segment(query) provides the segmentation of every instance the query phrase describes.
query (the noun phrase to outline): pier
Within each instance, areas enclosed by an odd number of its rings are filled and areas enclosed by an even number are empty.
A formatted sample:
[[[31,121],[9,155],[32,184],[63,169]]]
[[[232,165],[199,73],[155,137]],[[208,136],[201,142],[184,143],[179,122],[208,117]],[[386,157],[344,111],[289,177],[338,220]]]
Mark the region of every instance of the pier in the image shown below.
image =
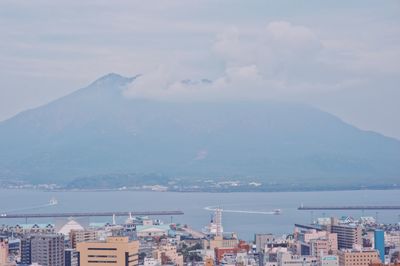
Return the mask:
[[[400,205],[398,206],[373,206],[369,205],[349,206],[305,206],[301,205],[303,206],[298,207],[298,210],[400,210]]]
[[[175,211],[143,211],[129,212],[125,211],[107,212],[72,212],[50,213],[1,213],[0,218],[26,218],[24,219],[31,218],[44,218],[77,217],[99,217],[122,216],[161,216],[166,215],[170,216],[181,215],[185,214],[181,211]]]

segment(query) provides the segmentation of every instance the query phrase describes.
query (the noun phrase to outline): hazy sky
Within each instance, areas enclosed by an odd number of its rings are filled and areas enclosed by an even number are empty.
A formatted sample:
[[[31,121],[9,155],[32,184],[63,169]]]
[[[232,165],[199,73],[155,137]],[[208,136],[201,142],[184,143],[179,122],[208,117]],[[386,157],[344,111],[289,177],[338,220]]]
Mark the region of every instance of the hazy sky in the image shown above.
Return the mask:
[[[124,92],[127,97],[143,97],[181,101],[202,100],[264,100],[297,101],[313,105],[336,115],[346,121],[363,129],[372,130],[400,139],[400,1],[288,1],[208,0],[122,1],[55,1],[51,0],[33,1],[1,0],[0,8],[0,120],[6,119],[23,110],[41,105],[84,86],[106,73],[113,72],[128,76],[143,74],[132,87]],[[204,77],[212,82],[200,82]],[[191,79],[191,82],[181,83],[185,79]]]

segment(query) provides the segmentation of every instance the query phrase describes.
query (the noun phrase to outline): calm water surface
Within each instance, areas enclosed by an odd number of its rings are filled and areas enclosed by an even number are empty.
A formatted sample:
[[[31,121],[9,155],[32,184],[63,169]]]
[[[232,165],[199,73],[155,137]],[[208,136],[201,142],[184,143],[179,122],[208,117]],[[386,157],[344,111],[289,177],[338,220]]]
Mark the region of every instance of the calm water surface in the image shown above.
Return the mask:
[[[275,209],[281,209],[283,214],[277,215],[242,213],[223,213],[223,220],[224,230],[237,232],[242,239],[251,240],[255,232],[268,232],[281,234],[293,232],[293,223],[310,223],[312,218],[335,215],[350,215],[354,217],[367,216],[378,217],[379,222],[392,223],[399,223],[400,211],[359,211],[298,211],[297,207],[302,204],[307,205],[400,205],[400,190],[373,190],[351,191],[315,192],[237,193],[191,193],[157,192],[120,191],[98,192],[51,192],[20,190],[0,190],[0,212],[39,212],[122,211],[169,210],[181,210],[186,214],[172,218],[174,222],[188,224],[197,229],[201,229],[209,222],[211,213],[203,208],[210,206],[219,206],[231,210],[254,211],[271,211]],[[48,202],[53,196],[58,200],[58,206],[40,207]],[[25,220],[4,220],[0,223],[24,223]],[[90,221],[107,221],[111,222],[111,218],[90,218]],[[50,219],[43,219],[35,220],[31,219],[27,222],[55,222]],[[159,217],[168,223],[171,217]]]

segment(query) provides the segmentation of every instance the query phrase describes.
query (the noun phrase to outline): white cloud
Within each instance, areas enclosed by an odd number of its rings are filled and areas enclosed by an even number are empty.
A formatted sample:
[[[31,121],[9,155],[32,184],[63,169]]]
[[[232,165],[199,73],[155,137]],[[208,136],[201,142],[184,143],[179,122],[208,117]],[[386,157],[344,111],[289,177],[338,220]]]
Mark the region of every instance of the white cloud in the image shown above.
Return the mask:
[[[145,73],[126,90],[124,94],[129,97],[144,98],[154,98],[160,100],[222,100],[243,99],[252,100],[275,99],[281,100],[298,94],[317,91],[344,89],[364,81],[354,77],[349,78],[344,75],[332,76],[334,66],[324,63],[323,56],[330,53],[321,40],[310,28],[299,26],[283,21],[276,21],[268,24],[264,27],[250,34],[233,27],[218,35],[212,49],[217,58],[222,61],[225,67],[224,71],[210,82],[181,82],[191,77],[182,75],[183,70],[179,66],[169,67],[160,67],[153,71]]]

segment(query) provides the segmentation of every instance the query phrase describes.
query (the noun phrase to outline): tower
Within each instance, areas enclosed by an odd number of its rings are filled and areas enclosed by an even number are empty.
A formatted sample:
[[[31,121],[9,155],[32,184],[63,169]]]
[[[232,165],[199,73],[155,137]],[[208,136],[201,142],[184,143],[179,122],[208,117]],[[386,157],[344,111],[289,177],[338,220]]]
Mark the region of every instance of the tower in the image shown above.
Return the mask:
[[[216,208],[215,211],[215,216],[214,221],[216,225],[216,236],[222,236],[223,229],[222,226],[222,209],[220,208]]]
[[[385,246],[384,235],[384,231],[382,230],[375,230],[374,233],[374,249],[375,249],[379,252],[379,256],[382,263],[385,263]]]

